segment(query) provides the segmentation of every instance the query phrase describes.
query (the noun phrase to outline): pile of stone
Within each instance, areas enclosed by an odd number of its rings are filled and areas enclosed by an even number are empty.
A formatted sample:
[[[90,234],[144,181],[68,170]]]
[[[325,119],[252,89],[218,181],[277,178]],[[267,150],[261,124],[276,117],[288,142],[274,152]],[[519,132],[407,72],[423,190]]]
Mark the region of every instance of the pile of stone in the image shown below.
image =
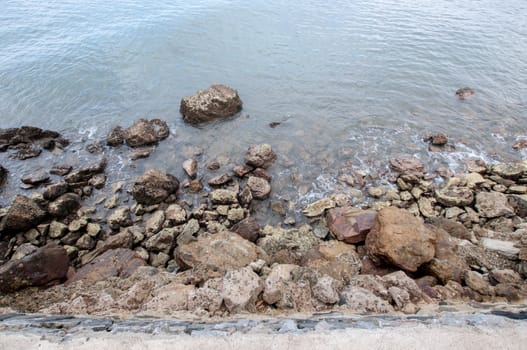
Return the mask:
[[[24,127],[16,128],[0,129],[0,152],[10,151],[10,157],[16,159],[23,160],[39,156],[43,149],[50,151],[53,151],[56,147],[61,148],[65,147],[70,143],[66,139],[62,138],[60,134],[54,131],[41,129],[36,127],[26,126],[22,126]]]

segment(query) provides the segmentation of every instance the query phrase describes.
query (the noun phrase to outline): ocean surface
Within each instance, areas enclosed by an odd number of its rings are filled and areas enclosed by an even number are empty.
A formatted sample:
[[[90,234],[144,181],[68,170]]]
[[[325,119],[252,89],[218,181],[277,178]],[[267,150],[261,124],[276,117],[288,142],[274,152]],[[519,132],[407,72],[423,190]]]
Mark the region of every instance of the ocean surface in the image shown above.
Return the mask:
[[[266,141],[276,149],[280,159],[272,169],[274,196],[292,201],[307,202],[343,188],[336,178],[351,168],[382,175],[389,158],[400,153],[417,155],[432,170],[445,165],[462,171],[464,158],[476,156],[491,162],[526,158],[527,153],[511,150],[514,142],[527,137],[527,0],[358,0],[238,1],[216,0],[171,1],[98,0],[26,1],[0,0],[0,128],[32,125],[59,131],[73,142],[62,158],[83,164],[99,157],[83,150],[87,143],[104,139],[110,128],[117,125],[128,126],[140,117],[166,119],[173,133],[148,159],[129,162],[126,147],[117,150],[105,149],[104,155],[110,158],[110,182],[130,178],[148,168],[158,167],[184,178],[180,165],[194,146],[204,148],[199,161],[218,159],[226,167],[240,162],[249,144]],[[196,128],[183,123],[179,110],[180,99],[214,83],[222,83],[237,89],[244,103],[243,111],[235,117]],[[20,175],[59,161],[51,155],[21,162],[9,160],[5,154],[0,154],[0,163],[6,164],[12,174],[3,199],[18,188]],[[422,137],[426,132],[445,132],[456,149],[452,152],[430,152]],[[467,85],[477,92],[472,98],[460,101],[454,91]],[[282,123],[274,128],[268,127],[273,121]]]

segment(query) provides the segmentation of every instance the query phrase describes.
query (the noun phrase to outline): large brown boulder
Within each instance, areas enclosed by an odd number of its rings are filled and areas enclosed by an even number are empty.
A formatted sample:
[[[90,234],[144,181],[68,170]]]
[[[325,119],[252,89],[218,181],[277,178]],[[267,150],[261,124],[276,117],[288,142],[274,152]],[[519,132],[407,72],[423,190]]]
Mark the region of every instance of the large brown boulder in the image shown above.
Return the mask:
[[[235,233],[228,231],[224,231],[219,233],[200,237],[195,241],[177,247],[173,253],[179,266],[184,269],[196,267],[202,265],[214,271],[222,271],[224,272],[244,267],[258,259],[258,255],[257,246]]]
[[[378,212],[371,210],[364,210],[351,207],[338,207],[340,208],[329,209],[326,215],[327,226],[334,236],[339,240],[350,244],[354,244],[362,242],[365,240],[367,235],[373,226]]]
[[[375,224],[366,238],[366,247],[368,254],[373,261],[377,263],[384,261],[408,271],[415,272],[421,265],[430,261],[434,257],[435,249],[434,245],[435,241],[435,236],[433,232],[423,224],[421,220],[417,218],[409,212],[405,210],[393,207],[388,207],[379,211]]]
[[[45,285],[52,281],[64,279],[67,273],[69,266],[69,260],[67,252],[64,248],[54,245],[50,245],[36,249],[34,253],[27,255],[21,259],[10,261],[0,267],[0,292],[12,292],[24,288],[32,286],[40,286]]]
[[[18,194],[13,201],[7,213],[0,222],[0,232],[14,232],[27,230],[34,227],[42,222],[45,218],[47,214],[34,200]]]
[[[151,205],[160,203],[170,195],[176,192],[179,186],[179,182],[177,178],[172,175],[159,170],[150,170],[146,172],[136,180],[131,191],[134,198],[139,204]]]
[[[235,114],[241,110],[242,106],[242,102],[236,90],[223,85],[215,84],[205,90],[201,90],[191,96],[184,97],[181,102],[180,109],[184,121],[193,124],[197,124],[207,122],[216,119],[226,118]]]
[[[87,284],[92,284],[99,281],[103,281],[111,277],[119,277],[126,278],[132,275],[136,269],[147,264],[136,252],[129,249],[123,248],[118,248],[109,250],[94,259],[89,263],[81,267],[66,283],[69,284],[82,280]]]
[[[153,144],[164,139],[169,136],[169,129],[167,123],[159,119],[154,119],[150,120],[144,119],[139,119],[136,123],[124,130],[124,139],[127,144],[132,147],[139,147]]]

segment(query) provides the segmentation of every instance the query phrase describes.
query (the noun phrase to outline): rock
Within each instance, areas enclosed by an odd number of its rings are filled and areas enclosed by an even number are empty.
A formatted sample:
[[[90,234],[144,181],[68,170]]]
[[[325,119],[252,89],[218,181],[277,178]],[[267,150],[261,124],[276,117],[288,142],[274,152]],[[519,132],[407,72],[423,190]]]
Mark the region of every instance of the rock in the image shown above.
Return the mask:
[[[85,250],[90,250],[94,248],[96,243],[93,238],[89,235],[88,234],[84,234],[76,241],[75,246],[80,249]]]
[[[301,266],[308,267],[318,272],[322,275],[327,275],[344,284],[348,284],[350,280],[360,272],[362,264],[361,260],[354,247],[342,242],[333,240],[320,243],[305,253],[301,261]]]
[[[498,250],[494,250],[488,249],[483,246],[475,245],[468,241],[464,240],[459,242],[457,248],[457,254],[470,265],[483,267],[488,270],[497,269],[508,269],[515,268],[517,263],[517,256],[508,256],[502,253]],[[492,241],[489,246],[492,246]],[[498,247],[494,247],[499,249],[499,244]],[[489,239],[487,238],[483,240]]]
[[[325,304],[333,304],[337,303],[340,299],[339,293],[342,288],[342,284],[335,279],[329,276],[325,275],[318,279],[316,283],[312,288],[312,292],[314,297],[321,302]]]
[[[507,284],[522,284],[522,278],[519,273],[513,270],[509,269],[493,269],[489,274],[489,279],[492,284],[495,285],[502,283]]]
[[[373,187],[368,187],[367,191],[370,196],[375,198],[379,198],[386,194],[386,190],[387,191],[385,187],[375,187],[371,186]]]
[[[19,260],[32,253],[36,251],[39,248],[34,245],[30,243],[24,243],[17,247],[10,260]]]
[[[501,177],[508,179],[516,179],[521,177],[527,174],[527,161],[523,161],[515,163],[502,163],[492,166],[491,172]]]
[[[197,193],[203,190],[203,185],[201,179],[195,179],[191,181],[190,181],[188,185],[188,189],[189,193]]]
[[[49,130],[45,130],[35,127],[27,126],[23,126],[19,128],[0,129],[0,151],[5,151],[9,149],[14,151],[9,157],[22,160],[38,156],[42,152],[42,148],[52,151],[56,146],[63,147],[67,146],[69,142],[61,137],[59,133]]]
[[[464,277],[465,282],[467,286],[476,292],[482,295],[492,295],[493,293],[492,288],[488,282],[484,279],[482,275],[477,272],[473,271],[466,271]]]
[[[24,288],[32,286],[43,286],[53,281],[65,278],[69,268],[69,259],[65,249],[54,245],[47,245],[26,256],[19,260],[11,260],[0,267],[0,292],[12,292]]]
[[[271,166],[277,157],[272,149],[271,145],[267,144],[260,144],[258,145],[254,145],[249,148],[245,156],[245,160],[246,164],[253,167],[266,169]]]
[[[401,174],[414,175],[419,177],[424,174],[424,165],[421,161],[416,158],[412,156],[403,156],[399,157],[390,159],[390,167],[395,171]]]
[[[130,208],[124,206],[116,209],[108,216],[107,221],[109,227],[113,230],[117,230],[121,227],[131,226],[133,223],[130,212]]]
[[[476,196],[476,207],[478,211],[479,215],[488,218],[493,218],[503,216],[513,216],[514,212],[513,208],[508,204],[507,196],[502,193],[496,192],[479,192]]]
[[[140,267],[146,265],[146,262],[137,255],[137,253],[129,249],[123,248],[119,248],[115,249],[111,249],[106,251],[94,259],[89,263],[81,267],[72,277],[68,279],[67,284],[71,284],[80,280],[84,281],[85,285],[90,285],[100,281],[104,281],[111,277],[117,277],[126,278],[132,275],[135,270]]]
[[[44,189],[43,194],[44,199],[49,200],[53,200],[64,194],[68,192],[69,188],[69,184],[65,182],[58,182],[60,183],[53,184],[48,186]]]
[[[0,186],[2,186],[6,180],[8,171],[1,165],[0,166]]]
[[[102,159],[100,162],[94,165],[82,168],[76,171],[70,173],[63,178],[68,183],[73,184],[77,183],[86,182],[90,180],[94,175],[99,174],[104,172],[107,164],[106,159]]]
[[[353,277],[349,283],[350,286],[359,287],[366,289],[372,292],[377,296],[383,299],[389,298],[389,293],[387,288],[384,284],[383,280],[380,276],[367,274],[362,274]]]
[[[154,234],[159,232],[163,226],[164,220],[165,222],[165,215],[164,211],[160,210],[156,210],[150,217],[146,222],[145,225],[146,232],[147,236]]]
[[[165,214],[165,222],[169,224],[171,226],[178,225],[186,222],[187,220],[187,214],[185,210],[180,206],[176,204],[172,204],[166,209]]]
[[[174,250],[174,255],[179,266],[184,269],[193,268],[199,265],[204,265],[215,271],[227,271],[241,268],[247,266],[258,258],[257,247],[252,243],[244,239],[237,234],[229,231],[225,231],[213,235],[201,236],[195,241],[184,245],[179,246]]]
[[[162,252],[166,254],[171,253],[173,247],[174,247],[177,234],[176,230],[172,228],[166,228],[152,236],[144,243],[144,247],[149,251],[156,252]]]
[[[286,216],[286,210],[284,201],[272,201],[269,206],[272,212],[278,215],[282,216]]]
[[[416,282],[405,273],[402,271],[397,271],[386,275],[381,278],[385,286],[389,288],[392,287],[397,287],[407,292],[411,300],[417,302],[422,298],[422,292]]]
[[[435,257],[430,261],[426,267],[431,274],[435,276],[444,284],[451,280],[461,283],[465,271],[469,269],[469,267],[463,259],[457,255],[457,243],[452,239],[448,233],[441,229],[435,229],[436,238],[435,247]]]
[[[261,237],[258,241],[258,246],[264,250],[270,257],[272,262],[283,263],[299,263],[305,253],[306,253],[318,243],[319,239],[314,235],[310,226],[305,225],[297,229],[290,229],[288,230],[267,225],[261,232]]]
[[[250,176],[247,182],[247,186],[250,190],[253,198],[256,199],[264,199],[268,197],[270,193],[271,189],[271,187],[269,183],[264,179],[259,177]]]
[[[253,171],[253,167],[248,166],[244,165],[238,165],[233,168],[233,170],[234,174],[238,177],[243,177],[252,171]]]
[[[67,216],[79,208],[81,199],[77,194],[73,193],[66,193],[61,196],[52,202],[48,204],[48,211],[50,215],[55,217],[60,218]]]
[[[470,240],[471,238],[471,233],[465,226],[458,222],[444,218],[439,217],[428,218],[427,222],[434,226],[439,228],[445,231],[453,237],[461,239]]]
[[[374,313],[376,314],[393,312],[393,309],[389,303],[375,295],[370,291],[360,287],[348,286],[345,287],[340,296],[340,304],[342,308],[350,310],[356,313],[360,313],[364,314],[369,313]]]
[[[498,252],[510,258],[516,258],[521,250],[515,246],[514,242],[510,241],[496,240],[498,239],[483,238],[481,241],[481,246],[489,250]]]
[[[465,88],[461,88],[456,91],[455,94],[460,100],[463,100],[474,95],[475,93],[476,92],[472,89],[468,87],[463,87]]]
[[[405,210],[392,207],[388,207],[379,211],[375,224],[366,238],[366,247],[368,254],[373,261],[377,263],[384,261],[388,262],[408,271],[415,272],[419,266],[430,261],[434,256],[435,251],[434,244],[434,233],[429,229],[417,218]]]
[[[54,165],[50,170],[50,174],[61,176],[64,176],[70,173],[72,169],[73,168],[69,165]]]
[[[523,218],[527,216],[527,195],[519,195],[513,194],[508,196],[508,202],[509,204],[513,209],[516,215]]]
[[[284,294],[284,282],[292,280],[292,276],[295,271],[298,271],[299,266],[291,264],[275,264],[272,269],[265,281],[264,286],[263,300],[267,303],[271,305],[276,303],[282,299]]]
[[[332,234],[339,240],[351,244],[363,242],[373,226],[377,215],[376,211],[368,210],[363,210],[352,207],[342,207],[328,210],[326,217],[327,225]]]
[[[325,210],[333,208],[337,205],[335,203],[332,198],[324,198],[310,204],[305,208],[302,210],[303,214],[307,217],[313,217],[320,216],[324,214]]]
[[[55,239],[63,237],[68,231],[68,226],[60,222],[54,220],[50,223],[48,235],[50,238]]]
[[[138,203],[148,205],[158,204],[164,201],[169,195],[176,193],[179,186],[179,182],[177,178],[172,175],[159,170],[148,170],[136,180],[131,191],[134,198]]]
[[[226,86],[218,84],[213,84],[208,89],[199,91],[194,95],[185,97],[181,100],[180,109],[184,121],[191,124],[198,124],[210,121],[216,119],[223,119],[231,116],[239,112],[242,107],[242,102],[236,90],[234,90]]]
[[[49,181],[49,176],[47,172],[43,170],[40,170],[25,176],[20,180],[25,184],[31,185],[33,186],[37,186],[41,184],[45,183]]]
[[[127,144],[132,147],[139,147],[153,144],[168,137],[169,133],[169,129],[167,123],[159,119],[153,119],[149,121],[146,119],[139,119],[136,123],[124,130],[124,139]]]
[[[237,196],[235,192],[230,190],[220,189],[210,192],[210,199],[213,204],[234,204],[238,203]]]
[[[186,174],[191,178],[195,178],[197,174],[197,161],[194,159],[187,159],[182,163],[182,167]]]
[[[264,292],[262,297],[265,302],[270,305],[275,305],[280,309],[293,309],[299,311],[312,309],[311,292],[308,281],[300,280],[296,280],[292,277],[299,274],[300,269],[297,265],[283,264],[275,264],[265,281],[264,286]]]
[[[232,175],[228,174],[229,173],[225,173],[220,175],[219,175],[212,178],[208,180],[208,184],[211,186],[219,186],[224,185],[231,181],[232,181]]]
[[[242,237],[252,242],[256,242],[258,240],[260,232],[260,227],[256,220],[251,217],[247,217],[247,218],[237,223],[231,227],[232,231],[238,234]]]
[[[228,312],[235,313],[243,311],[255,312],[256,310],[255,304],[259,295],[263,289],[263,284],[258,275],[249,267],[227,272],[223,279],[221,295]]]
[[[470,206],[474,200],[474,196],[473,192],[470,188],[466,187],[450,186],[447,185],[440,189],[436,190],[436,198],[439,203],[445,206],[450,207],[459,206],[457,207]]]
[[[228,210],[227,218],[230,222],[235,223],[241,221],[243,218],[244,220],[245,212],[243,208],[233,208]]]
[[[0,233],[7,232],[23,231],[34,227],[41,223],[45,218],[47,214],[34,200],[24,196],[17,195],[11,204],[5,215],[0,222]]]
[[[116,147],[122,145],[124,142],[124,131],[121,126],[117,126],[113,128],[112,128],[109,133],[107,137],[107,144],[112,147]]]
[[[177,311],[184,311],[188,310],[189,295],[195,291],[195,287],[192,285],[185,285],[177,282],[173,282],[158,288],[154,289],[152,293],[153,297],[144,304],[144,309],[147,311],[160,312],[169,315]]]
[[[125,229],[117,234],[113,235],[108,238],[103,242],[99,244],[97,248],[83,256],[82,255],[81,263],[84,265],[92,261],[96,257],[104,253],[109,250],[113,250],[121,248],[131,249],[134,243],[134,236],[130,230],[131,229]]]
[[[133,160],[141,159],[149,157],[150,155],[154,150],[154,148],[152,147],[142,147],[138,148],[134,148],[134,149],[130,151],[130,159]]]
[[[521,150],[522,149],[527,148],[527,140],[523,139],[521,140],[519,140],[513,144],[512,148],[517,151]]]
[[[188,304],[188,308],[190,311],[203,310],[210,311],[208,312],[213,313],[217,311],[221,308],[223,301],[220,288],[213,288],[205,286],[201,288],[197,288],[193,290],[189,293]]]
[[[448,143],[448,139],[446,135],[443,133],[439,133],[434,135],[433,135],[430,140],[432,145],[439,146],[443,146],[447,144]]]

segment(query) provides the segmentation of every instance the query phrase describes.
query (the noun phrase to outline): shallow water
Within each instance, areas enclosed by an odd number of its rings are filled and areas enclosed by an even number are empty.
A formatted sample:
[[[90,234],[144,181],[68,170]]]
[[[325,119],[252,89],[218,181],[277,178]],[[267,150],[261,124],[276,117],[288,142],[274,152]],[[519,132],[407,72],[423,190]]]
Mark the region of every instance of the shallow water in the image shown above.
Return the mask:
[[[127,126],[140,117],[167,119],[173,133],[147,160],[139,160],[131,167],[125,149],[104,151],[112,159],[110,180],[126,179],[148,167],[160,167],[182,177],[181,164],[185,146],[203,146],[202,161],[219,157],[226,164],[241,162],[244,150],[254,142],[270,142],[279,152],[279,162],[273,168],[275,197],[305,202],[342,188],[335,178],[351,168],[379,172],[391,156],[401,153],[415,154],[428,163],[431,170],[446,164],[461,169],[463,157],[477,156],[492,162],[524,158],[527,154],[511,150],[511,144],[527,135],[527,1],[445,0],[294,1],[167,1],[99,0],[27,1],[1,0],[0,5],[0,127],[32,125],[60,131],[74,141],[64,157],[81,163],[95,157],[85,153],[83,140],[102,140],[113,125]],[[179,99],[218,81],[238,89],[245,109],[236,117],[197,128],[184,124],[179,113]],[[19,175],[58,160],[49,155],[19,163],[0,154],[0,161],[11,170],[10,184],[2,197],[16,190]],[[458,151],[451,153],[430,153],[421,138],[428,131],[447,133]],[[476,89],[476,96],[462,102],[453,93],[465,85]],[[277,128],[269,128],[271,122],[282,122]],[[290,181],[295,174],[301,174],[299,181]]]

